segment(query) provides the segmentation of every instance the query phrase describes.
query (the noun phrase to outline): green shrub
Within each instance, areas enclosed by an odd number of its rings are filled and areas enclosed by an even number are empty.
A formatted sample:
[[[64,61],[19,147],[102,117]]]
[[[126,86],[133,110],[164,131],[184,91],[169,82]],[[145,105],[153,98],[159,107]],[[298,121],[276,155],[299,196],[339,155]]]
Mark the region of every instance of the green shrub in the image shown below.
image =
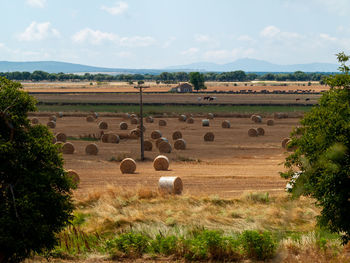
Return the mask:
[[[115,249],[120,252],[124,253],[126,256],[131,257],[138,257],[148,251],[150,244],[150,238],[147,236],[142,234],[130,232],[128,233],[124,233],[122,234],[118,237],[113,240],[107,242],[106,246],[107,250],[111,251],[115,254]]]
[[[259,260],[263,260],[271,258],[274,256],[276,249],[276,244],[270,232],[264,231],[266,232],[261,232],[249,230],[242,232],[241,241],[244,252],[247,257]]]
[[[158,234],[155,238],[155,239],[151,241],[151,248],[152,252],[156,254],[167,255],[174,255],[178,254],[179,249],[179,239],[175,236],[163,236]]]

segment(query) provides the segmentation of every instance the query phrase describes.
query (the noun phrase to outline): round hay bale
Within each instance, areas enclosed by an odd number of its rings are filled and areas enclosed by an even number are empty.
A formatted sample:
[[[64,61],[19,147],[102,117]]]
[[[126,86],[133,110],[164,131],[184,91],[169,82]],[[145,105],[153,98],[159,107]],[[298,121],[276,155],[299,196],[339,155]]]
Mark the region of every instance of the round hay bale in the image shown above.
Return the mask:
[[[153,166],[156,171],[164,171],[168,170],[169,166],[169,160],[166,156],[162,155],[160,155],[156,157],[153,162]]]
[[[54,121],[50,121],[47,123],[47,127],[51,128],[55,128],[56,126],[56,122]]]
[[[58,112],[58,114],[57,114],[59,118],[63,118],[63,112]]]
[[[168,142],[168,139],[164,137],[160,137],[162,138],[157,139],[156,143],[156,147],[159,148],[159,144],[164,141],[167,142]]]
[[[281,143],[282,147],[282,148],[286,149],[286,145],[290,140],[290,138],[284,138]]]
[[[254,128],[252,128],[248,130],[248,133],[249,137],[257,137],[258,135],[258,130]]]
[[[158,148],[160,153],[171,153],[172,149],[172,148],[169,142],[163,141],[159,143]]]
[[[94,117],[91,115],[90,115],[86,117],[86,121],[89,122],[94,122]]]
[[[166,126],[167,124],[166,120],[159,120],[159,123],[158,121],[159,126]]]
[[[89,155],[97,155],[99,150],[98,151],[98,146],[96,144],[92,143],[92,144],[87,145],[85,149],[86,154]]]
[[[136,162],[131,158],[124,158],[120,164],[120,169],[123,174],[131,174],[135,172],[136,170]]]
[[[67,142],[63,144],[62,149],[62,153],[65,154],[73,154],[75,150],[75,148],[73,144],[69,142]]]
[[[67,170],[66,173],[67,177],[69,177],[73,182],[76,186],[80,183],[80,178],[77,172],[73,170]]]
[[[94,111],[93,116],[95,119],[98,119],[99,115],[96,111],[95,113]]]
[[[39,124],[39,119],[35,117],[31,119],[31,123],[34,124]]]
[[[209,119],[203,119],[202,122],[202,126],[205,127],[209,127],[210,126],[209,123]]]
[[[158,185],[158,189],[160,193],[167,194],[181,194],[183,190],[183,184],[181,179],[179,178],[181,177],[161,177],[159,180]]]
[[[61,132],[60,132],[55,135],[55,136],[57,140],[58,141],[62,142],[66,142],[67,138],[66,134]]]
[[[139,122],[138,118],[134,117],[136,118],[131,118],[130,121],[131,124],[138,124]]]
[[[131,118],[137,118],[139,117],[135,114],[131,114],[130,117]]]
[[[125,122],[121,122],[119,125],[120,129],[123,130],[127,130],[128,128],[128,124]]]
[[[268,120],[267,121],[267,126],[274,126],[274,120],[270,119]]]
[[[53,115],[49,117],[49,121],[53,121],[56,122],[57,120],[57,119],[56,115]]]
[[[252,118],[252,122],[253,121],[256,123],[261,123],[262,121],[262,117],[258,115],[252,115],[251,120]]]
[[[127,133],[118,133],[119,138],[122,139],[129,139],[130,137],[131,136]]]
[[[133,139],[137,139],[141,136],[141,132],[140,129],[136,128],[134,129],[132,129],[129,134],[131,136],[129,137]]]
[[[214,133],[210,132],[207,132],[204,136],[204,141],[214,141],[215,136]]]
[[[265,130],[263,128],[259,127],[258,129],[257,127],[257,131],[259,136],[263,136],[265,134]]]
[[[146,119],[146,123],[154,123],[154,121],[153,117],[149,116],[147,116]]]
[[[146,127],[144,125],[142,129],[144,133],[146,131]],[[137,127],[140,131],[141,129],[141,125],[137,125]]]
[[[62,153],[62,151],[63,143],[61,142],[55,142],[54,145],[58,146],[58,151]]]
[[[104,133],[103,135],[102,133],[101,140],[103,143],[108,143],[108,139],[109,135],[108,133]]]
[[[208,119],[214,119],[214,114],[212,113],[208,113],[207,116]]]
[[[222,128],[230,128],[231,126],[230,121],[226,120],[225,119],[222,123]]]
[[[147,151],[152,151],[153,145],[151,141],[149,140],[145,140],[144,143],[144,150]]]
[[[157,130],[153,131],[152,130],[151,137],[151,138],[155,140],[161,138],[162,136],[162,135],[161,131]]]
[[[116,134],[108,134],[108,138],[107,139],[108,143],[119,143],[120,139],[118,135]]]
[[[187,118],[187,116],[185,115],[180,115],[178,119],[180,121],[185,122]]]
[[[172,135],[173,140],[181,139],[182,137],[182,133],[179,131],[175,131]]]
[[[53,144],[57,143],[57,141],[56,137],[54,137],[53,136],[52,141]]]
[[[194,119],[191,117],[189,117],[186,122],[189,124],[193,124],[194,123]]]
[[[101,121],[98,125],[99,129],[103,129],[104,130],[108,129],[108,125],[107,122]]]
[[[186,148],[186,143],[184,139],[179,139],[175,141],[174,144],[174,148],[177,150],[185,150]]]
[[[128,113],[124,113],[126,114],[122,114],[124,115],[122,116],[124,120],[126,120],[130,119],[130,114]]]

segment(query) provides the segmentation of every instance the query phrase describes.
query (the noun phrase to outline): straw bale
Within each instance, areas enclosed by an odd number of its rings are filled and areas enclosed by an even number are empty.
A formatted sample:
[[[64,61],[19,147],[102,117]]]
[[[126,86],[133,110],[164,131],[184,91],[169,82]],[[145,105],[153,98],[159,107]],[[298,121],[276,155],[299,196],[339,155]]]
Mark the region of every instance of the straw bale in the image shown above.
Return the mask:
[[[265,134],[265,130],[261,127],[257,128],[257,131],[259,136],[263,136]]]
[[[128,124],[125,122],[121,122],[119,125],[120,129],[123,130],[127,130],[128,128]]]
[[[158,185],[158,189],[160,193],[173,194],[181,194],[183,190],[183,185],[182,181],[180,177],[161,177],[159,180]]]
[[[55,135],[55,136],[57,140],[57,141],[66,142],[67,138],[67,137],[65,133],[60,132]]]
[[[123,174],[131,174],[135,172],[136,170],[136,162],[131,158],[124,158],[120,164],[120,169]]]
[[[157,130],[153,131],[152,130],[151,137],[153,139],[158,139],[162,137],[162,135],[161,131]]]
[[[77,172],[73,170],[67,170],[66,173],[67,177],[71,178],[71,179],[75,185],[78,185],[80,182],[80,178]]]
[[[139,120],[136,116],[135,118],[131,118],[130,121],[131,124],[138,124],[139,122]]]
[[[124,115],[122,116],[124,120],[126,120],[130,119],[130,114],[128,113],[124,113],[126,114],[122,114]]]
[[[122,139],[129,139],[130,137],[131,136],[127,133],[118,133],[119,138]]]
[[[166,126],[167,124],[166,120],[159,120],[159,123],[158,121],[159,126]]]
[[[163,141],[159,143],[158,148],[160,153],[171,153],[172,149],[172,148],[169,142]]]
[[[175,141],[174,144],[174,148],[177,150],[185,150],[186,148],[186,141],[183,139],[179,139]]]
[[[214,133],[210,132],[207,132],[204,136],[204,141],[214,141],[215,136]]]
[[[168,142],[168,139],[164,137],[162,137],[156,140],[156,147],[159,148],[159,144],[164,141],[167,142]]]
[[[267,126],[274,126],[274,120],[270,119],[268,120],[267,121]]]
[[[113,134],[108,134],[107,142],[110,143],[119,143],[120,139],[118,135],[116,134],[111,133]]]
[[[189,119],[188,117],[186,122],[189,124],[193,124],[194,122],[194,121],[193,117],[189,117]]]
[[[144,143],[144,150],[147,151],[152,151],[153,145],[151,141],[149,140],[145,140]]]
[[[230,128],[231,126],[230,121],[226,120],[225,119],[222,123],[222,128]]]
[[[97,155],[99,150],[98,151],[98,146],[96,144],[92,143],[92,144],[87,145],[85,149],[86,154],[89,155]]]
[[[57,119],[56,115],[52,115],[49,117],[49,121],[53,121],[56,122],[57,120]]]
[[[154,123],[154,118],[151,116],[147,116],[146,119],[146,123]]]
[[[175,131],[172,135],[173,140],[181,139],[182,137],[182,133],[179,131]]]
[[[166,156],[162,155],[160,155],[156,157],[153,162],[153,166],[156,171],[164,171],[168,170],[169,166],[169,160]]]
[[[291,139],[289,138],[284,138],[281,143],[282,147],[282,148],[286,149],[286,146],[287,142]]]
[[[146,127],[144,125],[142,130],[143,130],[144,133],[146,131]],[[141,125],[137,125],[137,127],[140,131],[141,129]]]
[[[208,119],[214,119],[214,114],[212,113],[208,113],[207,116]]]
[[[131,139],[137,139],[141,136],[141,132],[140,129],[136,128],[134,129],[132,129],[129,134]]]
[[[209,127],[210,125],[209,126],[210,122],[209,124],[209,119],[203,119],[202,122],[202,126],[205,127]]]
[[[55,128],[56,126],[56,122],[54,121],[50,121],[47,123],[47,127],[51,128]]]
[[[108,141],[109,133],[104,133],[101,137],[101,141],[104,143],[108,143]]]
[[[86,118],[86,121],[89,122],[94,122],[94,117],[92,115],[88,115]]]
[[[101,123],[100,121],[98,125],[99,129],[104,129],[104,130],[108,129],[108,126],[107,122],[101,121]]]
[[[73,144],[69,142],[67,142],[63,144],[62,149],[62,153],[65,154],[73,154],[75,150],[75,148]]]
[[[187,118],[186,115],[180,115],[178,119],[180,121],[185,122]]]
[[[256,128],[252,128],[248,130],[248,135],[251,137],[257,137],[258,135],[259,134],[257,129]]]
[[[39,119],[35,117],[31,119],[31,123],[34,124],[39,124]]]

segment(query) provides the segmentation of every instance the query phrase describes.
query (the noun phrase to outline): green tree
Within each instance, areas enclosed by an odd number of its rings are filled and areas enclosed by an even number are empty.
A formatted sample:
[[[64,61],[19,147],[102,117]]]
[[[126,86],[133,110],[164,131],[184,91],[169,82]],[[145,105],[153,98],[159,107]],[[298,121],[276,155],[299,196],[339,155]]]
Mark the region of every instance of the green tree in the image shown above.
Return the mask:
[[[297,196],[302,195],[310,196],[316,199],[316,204],[322,208],[321,213],[317,220],[319,224],[328,228],[332,231],[341,234],[344,244],[350,240],[350,152],[350,81],[349,68],[346,64],[350,57],[341,52],[337,57],[341,65],[340,70],[344,73],[329,77],[324,81],[331,87],[329,91],[324,93],[319,102],[318,106],[313,107],[311,111],[301,120],[301,126],[292,132],[292,141],[289,147],[294,147],[297,149],[286,160],[285,165],[289,170],[285,173],[281,173],[282,177],[289,178],[295,177],[290,181],[294,186],[292,189],[293,194]],[[296,171],[301,171],[299,177],[294,176]]]
[[[204,79],[204,75],[198,72],[192,72],[190,73],[189,74],[189,80],[192,85],[193,85],[194,89],[198,92],[199,90],[206,89],[206,86],[203,84],[205,83]]]
[[[53,247],[56,241],[55,234],[65,227],[70,219],[73,207],[71,197],[71,188],[74,187],[73,182],[67,177],[63,167],[63,160],[56,146],[52,144],[53,135],[45,126],[39,125],[31,126],[27,116],[27,112],[36,110],[34,99],[22,90],[21,84],[0,77],[0,212],[0,262],[18,262],[27,257],[33,252],[40,252]]]

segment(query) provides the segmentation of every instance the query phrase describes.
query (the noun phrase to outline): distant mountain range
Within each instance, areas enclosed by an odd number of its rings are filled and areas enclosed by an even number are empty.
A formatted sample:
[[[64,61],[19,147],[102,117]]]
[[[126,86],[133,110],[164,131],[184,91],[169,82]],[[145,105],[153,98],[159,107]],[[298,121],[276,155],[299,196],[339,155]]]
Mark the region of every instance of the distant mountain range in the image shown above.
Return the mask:
[[[184,71],[189,72],[193,71],[210,72],[222,72],[240,70],[247,72],[293,72],[297,71],[312,72],[338,72],[338,65],[329,63],[313,63],[305,64],[283,65],[274,64],[266,61],[246,58],[237,60],[235,62],[224,64],[217,64],[208,62],[196,63],[185,65],[173,66],[162,69],[137,69],[115,68],[111,68],[97,67],[71,63],[52,61],[22,62],[16,62],[0,61],[0,72],[28,71],[32,72],[36,70],[40,70],[51,73],[57,73],[61,72],[66,73],[94,73],[123,74],[158,74],[165,71],[173,72]]]

